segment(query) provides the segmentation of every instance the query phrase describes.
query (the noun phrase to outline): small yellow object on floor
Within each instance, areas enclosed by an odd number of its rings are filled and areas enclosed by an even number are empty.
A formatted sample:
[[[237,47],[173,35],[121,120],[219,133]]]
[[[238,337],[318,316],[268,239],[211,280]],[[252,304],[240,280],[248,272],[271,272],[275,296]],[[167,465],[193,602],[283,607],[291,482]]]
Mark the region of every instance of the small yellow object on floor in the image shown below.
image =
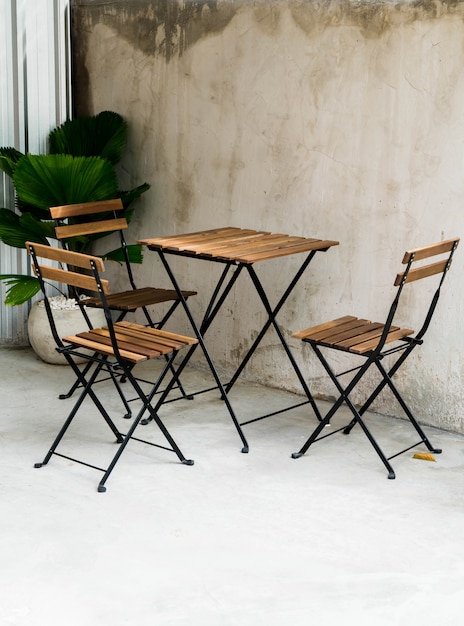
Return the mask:
[[[415,453],[413,456],[413,458],[423,460],[431,461],[436,462],[436,460],[434,456],[432,454],[428,453]]]

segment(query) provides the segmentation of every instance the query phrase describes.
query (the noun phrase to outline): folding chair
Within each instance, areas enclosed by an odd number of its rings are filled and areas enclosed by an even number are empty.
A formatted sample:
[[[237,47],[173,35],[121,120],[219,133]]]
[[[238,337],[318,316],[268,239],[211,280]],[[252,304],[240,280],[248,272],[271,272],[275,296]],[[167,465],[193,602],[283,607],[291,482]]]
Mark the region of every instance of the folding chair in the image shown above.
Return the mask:
[[[450,267],[454,252],[459,242],[459,237],[427,246],[410,250],[405,253],[402,262],[407,267],[396,276],[394,284],[398,288],[385,323],[377,323],[353,316],[345,316],[292,334],[293,336],[309,343],[340,395],[332,407],[318,424],[299,452],[292,454],[292,458],[298,458],[305,454],[313,443],[342,431],[347,436],[356,424],[360,426],[388,471],[388,478],[395,479],[395,473],[389,461],[420,444],[425,444],[428,450],[435,453],[441,453],[440,449],[434,448],[403,399],[393,381],[393,376],[416,347],[422,344],[437,304],[444,279]],[[387,458],[367,426],[363,416],[378,395],[385,387],[389,388],[414,428],[420,436],[420,441]],[[405,285],[435,275],[438,283],[420,330],[416,333],[411,329],[394,326],[393,323]],[[380,372],[381,380],[360,407],[357,409],[350,396],[372,366]],[[324,353],[330,355],[332,350],[348,353],[363,359],[363,364],[340,373],[335,373]],[[326,434],[319,436],[343,403],[348,406],[353,416],[350,424]],[[340,384],[339,377],[355,372],[345,387]],[[418,262],[440,254],[440,259],[425,265]],[[392,358],[387,368],[382,362],[387,356]]]
[[[131,288],[125,291],[108,294],[107,299],[107,304],[110,309],[117,312],[116,322],[122,321],[127,315],[141,309],[149,326],[153,328],[162,328],[166,323],[180,303],[179,296],[175,290],[155,287],[149,287],[137,288],[131,266],[127,243],[123,232],[128,226],[127,218],[119,216],[124,209],[121,199],[110,200],[51,207],[50,212],[52,217],[55,221],[55,233],[65,249],[69,249],[69,241],[77,237],[98,235],[102,233],[118,233],[122,254],[121,262],[125,268],[126,275]],[[149,306],[161,304],[168,302],[173,303],[159,321],[154,321],[148,309]],[[99,297],[90,297],[85,300],[85,306],[101,308],[102,304]],[[60,395],[60,399],[70,398],[79,384],[77,380],[68,392]],[[126,418],[131,417],[131,411],[119,387],[119,392],[126,408]],[[179,379],[176,385],[184,398],[193,399],[186,394]],[[184,298],[196,295],[196,291],[182,291]]]
[[[101,278],[100,273],[104,271],[104,264],[101,258],[28,242],[26,246],[32,258],[34,271],[41,284],[50,326],[59,352],[64,356],[76,375],[82,389],[78,398],[43,461],[34,465],[39,468],[47,464],[52,455],[60,456],[104,472],[98,487],[99,492],[106,491],[105,484],[126,446],[131,439],[174,452],[182,463],[192,465],[193,461],[186,459],[151,404],[154,397],[168,372],[172,372],[172,363],[179,350],[197,343],[196,339],[138,324],[121,321],[113,322],[107,300],[109,293],[109,282]],[[57,448],[86,398],[90,398],[115,436],[119,446],[110,463],[105,469],[86,462],[57,452]],[[108,326],[94,330],[91,326],[75,335],[62,338],[58,335],[51,308],[45,289],[44,280],[57,281],[70,286],[98,293]],[[126,434],[121,433],[104,407],[104,400],[96,395],[94,387],[98,374],[103,370],[113,377],[121,372],[136,394],[142,405]],[[162,370],[148,394],[141,387],[132,370],[141,362],[165,356]],[[166,447],[134,437],[134,431],[147,411],[171,447]],[[87,359],[91,366],[82,373],[75,361],[76,357]],[[58,268],[42,263],[42,259],[54,261],[60,264]],[[87,326],[88,320],[83,319],[83,327]],[[178,375],[174,372],[172,380]]]

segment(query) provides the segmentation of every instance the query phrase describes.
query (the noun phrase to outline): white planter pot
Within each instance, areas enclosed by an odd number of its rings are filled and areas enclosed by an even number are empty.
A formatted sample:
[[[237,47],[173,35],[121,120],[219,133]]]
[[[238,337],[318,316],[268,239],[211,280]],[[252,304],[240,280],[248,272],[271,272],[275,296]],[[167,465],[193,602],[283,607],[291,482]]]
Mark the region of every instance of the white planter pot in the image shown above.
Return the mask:
[[[28,334],[30,343],[33,349],[40,359],[47,363],[61,365],[66,365],[67,362],[63,355],[59,354],[56,350],[56,344],[51,332],[49,323],[45,307],[35,303],[32,307],[28,319]],[[53,312],[58,334],[60,338],[80,332],[86,329],[86,323],[79,309],[55,309]],[[102,309],[88,308],[87,312],[94,327],[106,326],[106,321]],[[82,359],[75,362],[82,362],[86,359]]]

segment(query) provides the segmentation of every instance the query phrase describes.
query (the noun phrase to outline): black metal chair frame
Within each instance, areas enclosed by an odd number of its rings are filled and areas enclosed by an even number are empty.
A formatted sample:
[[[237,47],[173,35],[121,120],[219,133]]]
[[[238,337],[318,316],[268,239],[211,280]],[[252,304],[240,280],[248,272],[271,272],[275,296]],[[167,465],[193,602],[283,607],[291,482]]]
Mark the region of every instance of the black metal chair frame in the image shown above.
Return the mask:
[[[431,249],[437,248],[437,252],[423,256],[421,252],[424,248],[407,252],[403,260],[406,265],[404,272],[398,274],[395,284],[398,288],[385,323],[378,325],[382,331],[374,348],[358,355],[365,360],[361,365],[339,373],[335,373],[323,351],[339,350],[355,354],[350,348],[338,346],[328,340],[311,338],[311,334],[315,335],[317,327],[292,334],[308,343],[337,389],[340,395],[298,452],[292,454],[292,458],[299,458],[305,454],[312,444],[340,432],[348,435],[356,424],[359,425],[387,469],[389,479],[395,479],[395,473],[390,460],[424,443],[430,452],[439,454],[442,450],[433,446],[401,395],[392,378],[416,347],[422,345],[424,336],[428,329],[439,299],[442,285],[451,263],[459,238],[430,246]],[[396,453],[387,457],[370,431],[363,416],[381,392],[386,387],[391,391],[408,419],[419,436],[420,440]],[[419,331],[415,335],[413,330],[393,328],[393,323],[403,289],[407,283],[439,272],[441,275],[437,289],[434,293],[423,323]],[[380,381],[359,409],[349,397],[371,367],[376,368],[380,374]],[[349,424],[325,434],[320,435],[343,404],[347,405],[353,417]],[[440,253],[440,246],[446,248],[449,253],[446,261],[441,264],[441,272],[431,269],[439,266],[440,261],[424,268],[412,268],[415,261]],[[383,358],[397,354],[396,360],[387,368],[382,364]],[[346,386],[342,386],[339,377],[356,372]],[[409,331],[409,336],[401,336],[392,347],[385,347],[391,342],[395,342],[395,332],[401,335]],[[333,323],[341,323],[346,318],[340,318]]]
[[[159,321],[154,321],[146,305],[135,306],[123,309],[113,307],[111,301],[107,301],[109,309],[118,312],[115,322],[122,321],[128,314],[140,309],[142,310],[148,325],[153,328],[163,328],[177,308],[181,303],[177,293],[173,290],[161,290],[170,296],[161,302],[172,301],[171,305]],[[139,291],[136,284],[130,260],[127,243],[122,227],[113,229],[118,235],[123,256],[125,269],[130,286],[134,292]],[[116,225],[122,219],[118,217],[118,211],[123,211],[123,205],[121,199],[116,199],[95,203],[85,203],[90,206],[95,205],[99,206],[99,210],[107,205],[106,211]],[[68,224],[60,215],[60,210],[64,207],[51,207],[50,211],[54,218],[56,232],[64,250],[69,250],[68,237],[59,234],[61,229],[65,231]],[[127,399],[121,388],[120,384],[125,382],[124,374],[117,376],[113,372],[112,379],[126,411],[124,417],[129,420],[133,415],[129,404],[134,399]],[[79,291],[75,289],[74,294],[84,316],[89,324],[88,316],[85,311],[86,306],[101,308],[99,298],[89,298],[81,301]],[[80,385],[79,378],[74,383],[67,392],[59,395],[59,399],[69,399]],[[187,394],[178,376],[176,386],[183,399],[193,400],[193,394]],[[186,299],[197,292],[183,290],[182,295]],[[151,385],[151,381],[139,379],[140,383]],[[90,368],[92,363],[87,363],[86,368]],[[83,375],[87,373],[84,368]],[[112,294],[117,296],[122,294]],[[107,379],[98,379],[102,381]]]
[[[57,346],[57,351],[64,356],[77,378],[81,389],[80,394],[42,462],[35,464],[36,469],[46,465],[53,455],[67,459],[80,464],[103,472],[103,476],[98,485],[98,492],[106,492],[105,484],[129,441],[134,440],[158,448],[174,452],[182,464],[193,465],[193,460],[186,459],[179,447],[153,407],[152,402],[169,372],[176,383],[178,374],[173,367],[173,362],[180,349],[170,347],[161,371],[148,394],[141,387],[133,372],[135,364],[122,355],[123,350],[129,350],[128,346],[116,338],[117,322],[112,321],[111,312],[107,304],[104,283],[99,274],[104,268],[101,258],[55,249],[59,256],[54,257],[50,247],[28,242],[26,246],[32,259],[34,271],[40,282],[51,331]],[[91,355],[79,341],[79,336],[63,340],[58,334],[45,286],[45,279],[51,279],[71,285],[76,272],[42,266],[39,261],[41,257],[58,261],[64,264],[76,267],[76,257],[82,257],[87,264],[77,266],[89,268],[101,300],[107,326],[105,330],[110,334],[106,344],[109,348],[109,353],[99,352],[96,348]],[[86,398],[91,399],[116,439],[119,445],[116,452],[107,467],[103,468],[59,452],[56,450]],[[94,386],[101,371],[105,371],[112,379],[123,374],[141,402],[141,407],[125,434],[120,431],[104,406],[104,402],[95,393]],[[150,418],[158,427],[170,447],[135,437],[134,433],[146,412],[150,413]],[[168,345],[181,336],[150,328],[151,333],[164,337],[170,336],[166,341]],[[75,356],[88,360],[88,366],[82,372],[75,360]],[[196,344],[197,339],[182,337],[189,342],[184,345]],[[143,332],[146,327],[133,324]],[[91,325],[87,317],[86,322],[91,330]]]

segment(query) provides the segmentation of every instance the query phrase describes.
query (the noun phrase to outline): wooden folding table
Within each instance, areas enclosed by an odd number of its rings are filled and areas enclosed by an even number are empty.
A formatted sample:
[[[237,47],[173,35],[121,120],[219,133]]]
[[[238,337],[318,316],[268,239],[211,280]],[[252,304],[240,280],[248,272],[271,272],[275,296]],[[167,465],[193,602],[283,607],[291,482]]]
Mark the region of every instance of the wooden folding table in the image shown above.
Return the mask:
[[[242,452],[248,452],[248,444],[241,427],[247,424],[310,402],[317,417],[321,419],[320,414],[282,332],[277,324],[276,317],[309,264],[317,252],[326,251],[340,242],[335,241],[301,237],[233,227],[226,227],[185,234],[144,239],[139,242],[157,253],[181,301],[188,318],[194,330],[217,385],[220,392],[243,444]],[[272,325],[304,390],[307,400],[296,405],[239,423],[229,401],[228,394],[268,330]],[[204,342],[205,335],[243,269],[247,271],[268,316],[267,320],[230,380],[226,383],[222,383]],[[198,259],[223,264],[224,268],[218,280],[201,322],[197,324],[179,286],[178,281],[168,260],[169,255],[183,256],[192,259]],[[303,261],[275,306],[271,306],[263,286],[254,268],[255,263],[287,256],[306,253]],[[179,367],[183,369],[193,353],[196,346],[192,346]],[[168,387],[159,400],[159,406],[164,401],[170,390]]]

